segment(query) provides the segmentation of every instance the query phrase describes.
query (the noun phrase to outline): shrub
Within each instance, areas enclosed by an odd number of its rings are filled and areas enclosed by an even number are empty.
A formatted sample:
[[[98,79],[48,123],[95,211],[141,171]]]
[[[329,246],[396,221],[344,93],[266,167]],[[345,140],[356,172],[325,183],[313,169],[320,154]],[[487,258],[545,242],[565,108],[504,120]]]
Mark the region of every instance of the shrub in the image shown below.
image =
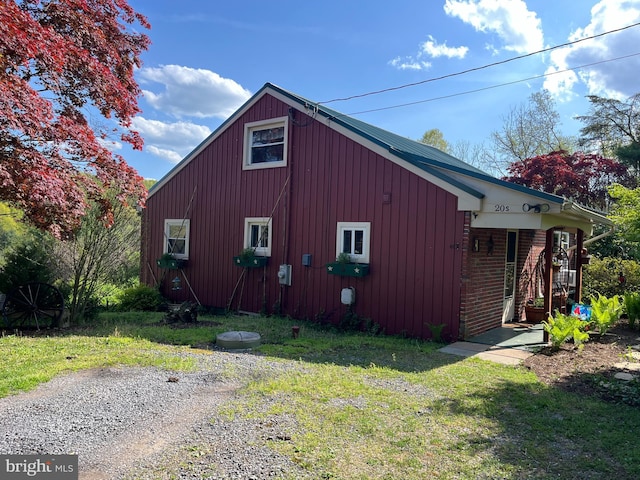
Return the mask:
[[[165,302],[158,289],[156,288],[141,284],[137,286],[128,288],[122,291],[118,298],[118,304],[117,309],[120,311],[158,311]]]
[[[593,257],[590,264],[585,266],[583,272],[583,298],[588,298],[601,294],[607,297],[626,292],[640,292],[640,263],[632,260],[623,260],[618,258],[608,257],[601,259]],[[621,282],[621,274],[625,282]]]
[[[568,341],[572,340],[579,349],[583,348],[583,344],[589,340],[589,335],[585,330],[588,324],[575,316],[563,314],[557,311],[554,315],[549,317],[547,321],[542,322],[545,331],[549,333],[553,349],[559,349],[561,345]]]
[[[598,297],[591,297],[591,322],[595,324],[598,328],[599,334],[604,335],[620,318],[624,305],[620,300],[620,295],[613,295],[612,297],[608,298],[603,295],[598,295]]]
[[[6,255],[6,262],[3,270],[0,275],[0,291],[7,293],[20,285],[32,282],[54,283],[55,276],[53,262],[50,255],[52,248],[53,241],[51,237],[46,234],[37,232],[29,236]]]

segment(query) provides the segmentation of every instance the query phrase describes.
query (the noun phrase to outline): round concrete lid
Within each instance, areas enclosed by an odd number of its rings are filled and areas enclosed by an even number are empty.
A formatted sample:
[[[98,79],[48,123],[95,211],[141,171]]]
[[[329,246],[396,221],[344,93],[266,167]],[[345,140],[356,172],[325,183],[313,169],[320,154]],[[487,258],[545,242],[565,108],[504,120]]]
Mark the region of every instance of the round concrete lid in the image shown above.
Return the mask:
[[[261,338],[259,334],[254,332],[238,331],[231,331],[216,335],[216,344],[221,347],[229,349],[247,349],[259,346],[261,341]]]

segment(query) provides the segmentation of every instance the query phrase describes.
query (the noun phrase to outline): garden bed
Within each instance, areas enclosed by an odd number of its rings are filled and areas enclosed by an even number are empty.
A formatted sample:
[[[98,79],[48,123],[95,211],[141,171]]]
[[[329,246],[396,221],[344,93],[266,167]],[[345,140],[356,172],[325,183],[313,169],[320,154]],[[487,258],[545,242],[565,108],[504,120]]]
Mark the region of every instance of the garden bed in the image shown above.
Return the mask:
[[[613,366],[626,360],[625,356],[629,351],[629,346],[640,344],[640,332],[630,329],[626,319],[622,319],[616,326],[612,328],[602,337],[597,334],[592,334],[582,350],[577,349],[572,343],[564,343],[558,351],[552,351],[551,347],[547,347],[524,361],[524,365],[534,372],[543,383],[557,387],[583,395],[597,396],[606,400],[618,401],[617,396],[597,387],[603,381],[613,380],[613,376],[620,371]]]

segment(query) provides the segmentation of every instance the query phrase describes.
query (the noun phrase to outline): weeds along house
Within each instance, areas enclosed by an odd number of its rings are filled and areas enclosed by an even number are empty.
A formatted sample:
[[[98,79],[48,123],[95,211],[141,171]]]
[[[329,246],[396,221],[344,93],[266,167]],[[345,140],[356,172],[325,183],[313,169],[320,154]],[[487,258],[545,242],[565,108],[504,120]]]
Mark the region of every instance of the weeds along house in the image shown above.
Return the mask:
[[[387,333],[429,338],[439,329],[447,339],[465,338],[523,317],[526,300],[544,293],[549,309],[559,281],[551,266],[558,250],[569,253],[562,260],[567,287],[580,297],[583,243],[596,223],[610,225],[604,216],[559,197],[501,181],[443,152],[341,114],[268,83],[151,189],[142,220],[142,282],[160,286],[162,294],[176,302],[191,300],[206,306],[249,312],[283,313],[295,317],[337,322],[348,311],[379,325]],[[341,252],[348,253],[351,265],[334,263]],[[173,264],[163,264],[160,257],[169,251],[174,257]],[[254,251],[254,257],[246,260],[239,255],[248,246]]]

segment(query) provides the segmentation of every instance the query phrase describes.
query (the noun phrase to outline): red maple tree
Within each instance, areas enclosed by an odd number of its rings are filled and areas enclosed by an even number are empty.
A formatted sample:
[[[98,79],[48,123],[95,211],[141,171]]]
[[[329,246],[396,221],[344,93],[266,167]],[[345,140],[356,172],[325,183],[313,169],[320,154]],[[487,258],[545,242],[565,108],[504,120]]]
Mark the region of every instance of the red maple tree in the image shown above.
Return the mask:
[[[512,163],[507,170],[509,174],[503,180],[522,185],[535,189],[565,197],[587,206],[604,210],[607,206],[607,187],[615,182],[628,186],[633,184],[633,178],[629,175],[627,166],[613,159],[608,159],[596,154],[592,154],[581,152],[570,153],[562,150],[543,155],[536,156],[525,160]]]
[[[104,194],[106,190],[118,192],[117,201],[125,203],[132,197],[142,204],[146,194],[141,177],[123,158],[106,148],[104,140],[116,138],[141,150],[142,138],[130,128],[132,117],[139,112],[137,100],[141,90],[134,79],[134,68],[141,65],[140,54],[149,47],[147,35],[134,31],[137,25],[150,29],[147,19],[133,10],[125,0],[0,0],[0,199],[21,208],[31,223],[60,237],[70,234],[78,225],[91,200],[100,203],[106,224],[110,222],[112,205]],[[107,120],[100,124],[89,122],[100,115]]]

